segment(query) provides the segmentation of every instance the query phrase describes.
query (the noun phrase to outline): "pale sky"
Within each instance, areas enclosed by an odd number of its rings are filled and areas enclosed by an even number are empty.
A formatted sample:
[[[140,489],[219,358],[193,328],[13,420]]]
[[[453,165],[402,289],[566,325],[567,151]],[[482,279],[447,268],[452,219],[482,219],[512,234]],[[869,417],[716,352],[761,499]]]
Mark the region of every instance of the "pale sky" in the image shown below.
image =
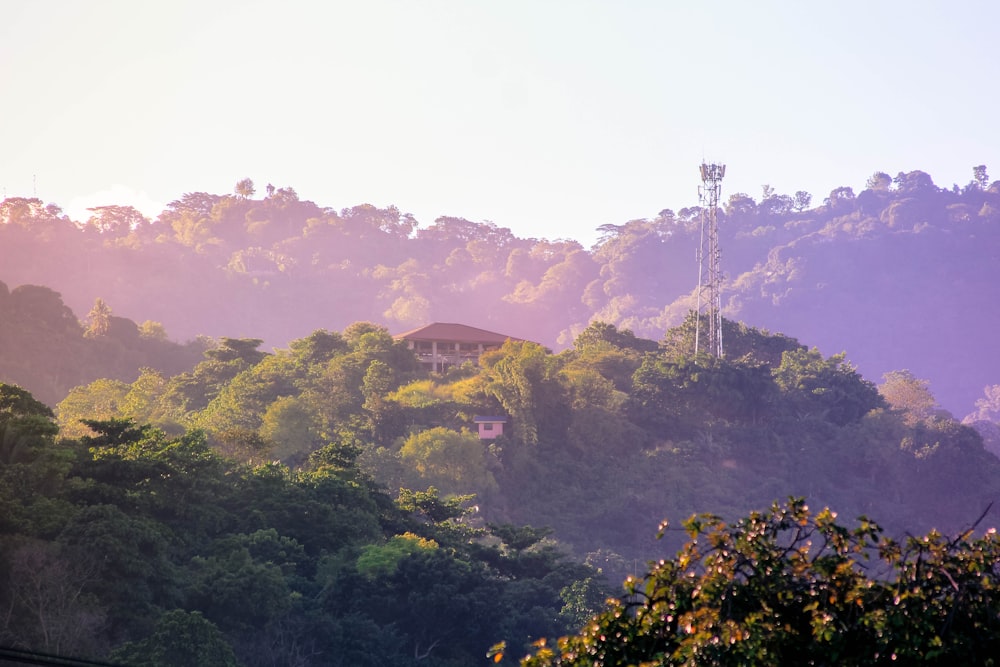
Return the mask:
[[[938,186],[969,183],[974,165],[987,164],[992,179],[1000,178],[1000,132],[997,127],[1000,3],[960,1],[827,2],[499,0],[362,0],[339,2],[2,0],[0,12],[0,196],[37,196],[84,220],[87,206],[131,203],[152,216],[186,192],[231,193],[236,180],[249,176],[262,194],[267,183],[295,188],[301,198],[337,209],[365,203],[396,206],[426,226],[441,214],[497,223],[524,237],[574,238],[590,246],[597,228],[696,204],[701,160],[728,164],[721,198],[742,190],[757,199],[765,182],[784,195],[807,189],[817,205],[837,186],[861,190],[871,172],[927,171]]]

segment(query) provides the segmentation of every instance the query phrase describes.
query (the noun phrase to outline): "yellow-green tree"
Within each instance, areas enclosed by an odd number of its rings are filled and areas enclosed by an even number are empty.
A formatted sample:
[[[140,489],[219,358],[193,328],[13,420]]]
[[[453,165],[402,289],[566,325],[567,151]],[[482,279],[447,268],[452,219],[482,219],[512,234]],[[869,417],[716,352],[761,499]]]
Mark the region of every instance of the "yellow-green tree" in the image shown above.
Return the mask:
[[[457,432],[443,427],[437,427],[408,436],[400,451],[401,458],[413,473],[415,481],[419,481],[424,486],[436,486],[443,494],[486,493],[494,491],[497,485],[488,465],[489,454],[486,446],[476,435],[468,431]]]
[[[878,390],[881,395],[892,408],[902,411],[907,422],[912,424],[923,420],[933,415],[937,407],[937,402],[929,388],[929,381],[917,378],[910,370],[898,370],[889,372],[883,375],[883,381]]]
[[[85,331],[84,335],[89,338],[98,338],[106,336],[109,333],[112,311],[111,309],[102,298],[98,297],[95,301],[94,305],[88,314],[88,325]]]

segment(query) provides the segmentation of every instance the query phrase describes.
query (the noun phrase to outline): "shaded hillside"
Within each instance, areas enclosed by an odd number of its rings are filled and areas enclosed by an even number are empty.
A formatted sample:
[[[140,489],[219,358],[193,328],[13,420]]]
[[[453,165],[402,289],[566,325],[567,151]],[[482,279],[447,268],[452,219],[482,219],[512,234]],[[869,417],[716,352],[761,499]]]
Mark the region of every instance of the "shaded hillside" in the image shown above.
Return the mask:
[[[680,323],[691,307],[700,209],[665,209],[652,218],[602,226],[602,239],[590,250],[571,240],[523,239],[498,226],[446,216],[424,225],[397,209],[361,205],[337,210],[299,199],[292,188],[272,188],[257,200],[251,183],[235,195],[188,193],[170,204],[156,220],[147,220],[130,207],[101,206],[88,221],[70,222],[55,205],[13,197],[0,204],[0,278],[10,284],[41,284],[60,292],[74,312],[83,313],[100,297],[119,315],[161,322],[174,336],[254,336],[275,348],[318,328],[340,329],[357,320],[376,321],[397,332],[434,321],[458,321],[563,349],[594,319],[626,327],[647,338],[660,339],[667,328]],[[809,194],[781,195],[766,187],[760,199],[739,192],[729,196],[721,216],[723,268],[727,275],[726,316],[811,341],[828,354],[845,350],[868,378],[904,367],[929,380],[942,404],[962,416],[985,386],[1000,382],[1000,359],[981,353],[995,325],[1000,241],[1000,184],[990,185],[983,167],[966,187],[938,188],[924,172],[873,175],[862,193],[838,187],[818,206],[810,208]]]
[[[86,321],[81,322],[56,292],[46,287],[24,284],[11,290],[0,281],[0,382],[18,385],[30,391],[36,398],[51,406],[64,399],[73,387],[101,378],[133,382],[144,367],[172,375],[191,368],[200,358],[208,343],[200,340],[181,345],[167,340],[167,334],[159,323],[147,321],[140,326],[128,319],[115,316],[109,308],[96,304]]]
[[[732,517],[790,495],[807,496],[814,505],[830,505],[848,517],[864,513],[879,517],[891,531],[959,530],[1000,496],[1000,463],[975,431],[939,413],[921,380],[902,372],[878,388],[859,374],[841,354],[828,357],[791,339],[724,321],[733,360],[693,357],[693,320],[671,330],[663,347],[606,323],[589,326],[569,350],[553,355],[534,343],[508,341],[501,350],[484,354],[479,366],[468,365],[443,375],[422,370],[411,351],[383,328],[363,322],[339,332],[319,331],[269,355],[256,349],[260,339],[226,339],[190,372],[170,377],[147,374],[131,384],[98,381],[73,391],[57,408],[64,435],[82,435],[80,420],[92,415],[148,422],[174,433],[203,428],[216,451],[249,461],[281,460],[294,467],[331,441],[356,449],[358,466],[389,489],[435,487],[445,494],[475,494],[480,516],[488,522],[552,526],[556,537],[617,573],[625,573],[623,563],[655,558],[666,546],[653,542],[651,527],[664,517],[681,517],[704,510]],[[475,415],[508,415],[510,425],[498,439],[482,440],[470,430]]]
[[[268,354],[258,338],[222,338],[192,370],[170,375],[146,368],[133,383],[104,378],[76,388],[52,411],[19,388],[0,383],[0,602],[0,639],[19,648],[145,664],[166,653],[213,665],[319,664],[445,666],[474,664],[499,640],[519,656],[533,638],[554,636],[584,623],[605,595],[602,573],[615,583],[674,552],[680,531],[653,540],[658,521],[704,511],[733,518],[792,494],[850,517],[868,513],[895,536],[936,528],[953,535],[980,518],[987,527],[999,521],[1000,463],[976,432],[939,412],[924,382],[902,371],[876,388],[841,355],[825,356],[794,339],[723,320],[731,359],[693,355],[693,317],[656,342],[604,323],[591,324],[566,351],[553,354],[534,342],[511,342],[445,374],[430,373],[384,327],[359,321],[340,332],[320,330]],[[82,329],[53,294],[40,288],[17,288],[7,300],[42,294],[63,327]],[[506,414],[508,427],[498,438],[482,439],[470,429],[476,414]],[[994,400],[981,402],[978,418],[997,429]],[[95,304],[86,329],[92,341],[102,328],[100,304]],[[568,558],[553,539],[574,549],[578,562]]]
[[[331,443],[317,450],[298,471],[271,462],[249,466],[219,457],[198,430],[176,437],[126,421],[89,421],[89,435],[76,439],[58,438],[51,411],[21,389],[0,383],[0,605],[0,645],[4,664],[196,665],[210,667],[293,665],[397,667],[477,665],[490,645],[502,640],[521,652],[538,636],[556,636],[581,623],[604,597],[599,572],[567,558],[539,529],[472,522],[465,498],[442,499],[434,491],[388,494],[357,468],[351,443]],[[53,656],[89,658],[100,663],[63,660]]]
[[[845,349],[864,374],[876,379],[889,370],[906,368],[931,381],[931,388],[947,407],[963,416],[986,385],[994,384],[1000,372],[996,356],[989,353],[1000,322],[1000,312],[993,305],[997,297],[1000,260],[1000,214],[996,190],[986,193],[973,188],[963,193],[936,190],[926,177],[915,190],[869,191],[839,204],[827,204],[821,227],[781,244],[777,230],[772,231],[776,241],[763,261],[734,281],[726,314],[810,340],[829,353]]]

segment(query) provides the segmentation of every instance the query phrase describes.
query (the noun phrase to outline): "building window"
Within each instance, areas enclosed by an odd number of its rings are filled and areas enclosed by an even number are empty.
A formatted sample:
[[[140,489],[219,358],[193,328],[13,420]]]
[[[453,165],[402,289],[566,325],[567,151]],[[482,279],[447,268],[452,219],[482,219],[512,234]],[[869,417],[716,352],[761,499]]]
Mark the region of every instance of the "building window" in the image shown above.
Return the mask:
[[[494,427],[494,423],[486,423],[484,424],[483,425],[483,429],[486,431],[492,431]]]

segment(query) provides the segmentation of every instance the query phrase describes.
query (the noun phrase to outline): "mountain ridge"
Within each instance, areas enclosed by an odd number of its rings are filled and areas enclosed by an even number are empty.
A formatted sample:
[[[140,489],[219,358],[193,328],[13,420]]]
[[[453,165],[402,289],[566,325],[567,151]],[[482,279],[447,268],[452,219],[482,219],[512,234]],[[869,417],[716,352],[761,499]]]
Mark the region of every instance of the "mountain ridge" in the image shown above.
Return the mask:
[[[187,192],[153,221],[127,206],[98,207],[85,223],[71,222],[57,206],[23,198],[7,198],[0,206],[0,279],[11,285],[36,284],[52,286],[75,312],[83,313],[100,297],[119,315],[162,322],[174,338],[255,336],[277,348],[318,328],[341,329],[355,321],[375,321],[399,332],[434,321],[456,321],[541,342],[554,350],[564,349],[592,321],[608,322],[654,340],[682,321],[693,305],[699,208],[665,209],[654,217],[601,226],[602,238],[589,250],[573,240],[525,239],[491,223],[444,216],[425,226],[393,206],[381,209],[365,204],[338,210],[299,200],[292,188],[279,188],[264,198]],[[768,193],[758,201],[744,193],[732,193],[720,211],[725,316],[811,342],[828,354],[844,351],[868,378],[906,367],[929,381],[942,404],[961,417],[985,388],[1000,380],[1000,361],[976,352],[989,349],[989,333],[999,323],[988,305],[996,294],[1000,250],[1000,182],[988,186],[984,169],[965,188],[939,189],[927,173],[874,174],[863,192],[837,187],[820,206],[808,208],[808,198]]]

